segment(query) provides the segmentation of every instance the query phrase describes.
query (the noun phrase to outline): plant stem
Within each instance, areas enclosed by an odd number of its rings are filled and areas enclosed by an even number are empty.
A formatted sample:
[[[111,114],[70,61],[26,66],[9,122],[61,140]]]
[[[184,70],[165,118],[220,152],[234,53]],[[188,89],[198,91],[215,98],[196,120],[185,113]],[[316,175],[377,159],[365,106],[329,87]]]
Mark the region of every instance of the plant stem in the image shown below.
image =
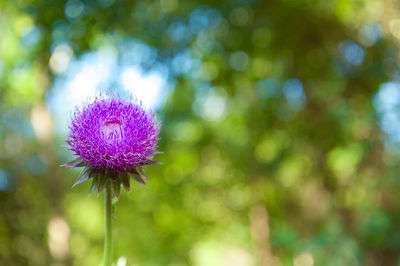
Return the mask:
[[[111,186],[110,184],[106,185],[106,186],[104,198],[104,212],[105,220],[104,241],[104,266],[111,266],[112,260],[112,227],[111,223],[112,215],[112,197]]]

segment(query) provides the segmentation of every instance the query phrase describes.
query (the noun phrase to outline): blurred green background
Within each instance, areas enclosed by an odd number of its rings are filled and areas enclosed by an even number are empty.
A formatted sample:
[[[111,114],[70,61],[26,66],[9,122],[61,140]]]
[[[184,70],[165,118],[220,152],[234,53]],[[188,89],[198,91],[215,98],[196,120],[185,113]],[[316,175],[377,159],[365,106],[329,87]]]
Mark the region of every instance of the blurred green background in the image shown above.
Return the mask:
[[[122,193],[114,222],[114,260],[117,266],[132,265],[211,266],[284,265],[306,266],[317,265],[400,265],[400,66],[399,62],[400,4],[397,0],[241,0],[211,1],[183,0],[134,1],[120,0],[23,0],[9,1],[1,0],[0,8],[0,265],[100,265],[102,258],[103,215],[102,197],[88,196],[89,183],[70,189],[78,172],[58,166],[74,156],[63,146],[68,130],[68,123],[73,107],[102,92],[132,94],[157,113],[163,124],[159,149],[165,153],[156,157],[163,165],[145,168],[151,182],[148,188],[137,185],[130,194]]]

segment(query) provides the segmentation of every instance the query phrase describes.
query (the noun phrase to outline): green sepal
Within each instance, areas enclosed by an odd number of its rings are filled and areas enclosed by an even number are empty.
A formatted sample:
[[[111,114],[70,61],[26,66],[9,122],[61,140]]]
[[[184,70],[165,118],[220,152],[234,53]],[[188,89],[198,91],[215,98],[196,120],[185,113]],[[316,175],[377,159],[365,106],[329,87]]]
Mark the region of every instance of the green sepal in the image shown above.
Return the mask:
[[[117,180],[112,180],[111,185],[112,186],[112,190],[116,198],[119,198],[121,185],[121,180],[119,179],[115,179]]]
[[[97,176],[101,173],[103,172],[101,170],[92,168],[90,172],[89,173],[89,178],[92,178]]]
[[[130,182],[129,175],[125,172],[123,172],[119,177],[121,181],[122,184],[127,192],[131,191],[130,190]]]
[[[142,167],[139,166],[135,168],[137,172],[138,172],[140,177],[147,181],[148,181],[148,179],[146,175],[145,175]]]
[[[86,181],[92,177],[90,174],[91,174],[92,168],[90,167],[86,167],[81,173],[78,177],[75,182],[72,186],[72,188]]]
[[[106,186],[108,182],[108,178],[109,179],[107,175],[103,172],[98,175],[98,194],[102,193],[101,192]]]
[[[94,177],[91,185],[90,190],[89,196],[96,191],[97,191],[98,187],[99,180],[99,176],[95,176],[97,177]]]
[[[117,178],[117,177],[114,171],[107,169],[106,168],[105,173],[106,177],[109,179],[116,180]]]
[[[146,175],[144,173],[142,169],[143,168],[138,167],[134,168],[133,168],[129,170],[129,173],[133,174],[130,176],[134,176],[136,175],[140,177],[143,181],[148,181],[148,179]]]
[[[147,155],[150,156],[154,156],[160,154],[164,153],[163,152],[155,150],[151,152]]]
[[[130,173],[131,174],[129,174],[132,179],[138,183],[143,185],[146,186],[145,180],[144,180],[138,175]]]
[[[160,162],[148,159],[149,160],[146,160],[142,162],[141,161],[141,165],[159,165],[163,163],[161,162]]]
[[[68,162],[61,165],[63,167],[68,167],[73,168],[87,166],[87,162],[82,159],[84,158],[80,157],[77,157],[77,158],[73,160]]]

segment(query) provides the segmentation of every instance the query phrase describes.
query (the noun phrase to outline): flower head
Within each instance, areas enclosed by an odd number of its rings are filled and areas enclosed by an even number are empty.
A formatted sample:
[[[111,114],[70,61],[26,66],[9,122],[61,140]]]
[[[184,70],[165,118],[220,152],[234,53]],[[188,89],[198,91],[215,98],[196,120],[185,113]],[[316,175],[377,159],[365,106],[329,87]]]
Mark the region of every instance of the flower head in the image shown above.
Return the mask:
[[[110,179],[115,185],[120,187],[121,183],[129,190],[129,175],[133,177],[137,182],[144,184],[146,179],[140,166],[158,163],[150,159],[158,152],[154,150],[157,148],[158,136],[160,129],[160,124],[157,122],[154,114],[143,109],[141,105],[132,100],[125,100],[118,98],[109,98],[99,97],[92,102],[74,112],[67,141],[69,149],[75,152],[78,157],[74,161],[64,164],[64,166],[75,167],[85,167],[81,175],[76,182],[74,186],[89,179],[94,178],[91,190],[97,189],[100,193]]]

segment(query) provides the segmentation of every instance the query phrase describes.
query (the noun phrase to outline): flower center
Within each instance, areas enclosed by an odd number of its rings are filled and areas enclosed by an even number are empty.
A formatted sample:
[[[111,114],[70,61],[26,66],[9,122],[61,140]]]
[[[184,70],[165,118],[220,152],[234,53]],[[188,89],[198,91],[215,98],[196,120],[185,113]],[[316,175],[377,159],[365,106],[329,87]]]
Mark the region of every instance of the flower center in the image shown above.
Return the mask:
[[[122,122],[117,118],[113,117],[105,121],[103,126],[102,129],[103,133],[108,137],[120,137],[122,126]]]

